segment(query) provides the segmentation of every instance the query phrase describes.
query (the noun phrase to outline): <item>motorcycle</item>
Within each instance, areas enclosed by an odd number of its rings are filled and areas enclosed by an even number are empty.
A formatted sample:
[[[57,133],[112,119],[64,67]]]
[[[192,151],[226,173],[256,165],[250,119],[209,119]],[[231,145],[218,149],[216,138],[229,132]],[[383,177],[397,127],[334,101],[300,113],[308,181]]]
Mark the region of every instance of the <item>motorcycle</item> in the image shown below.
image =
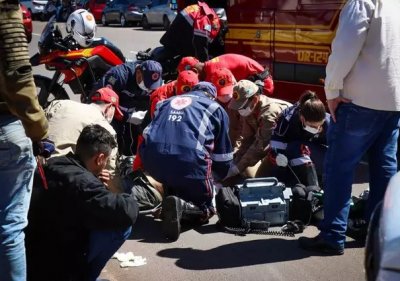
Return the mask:
[[[68,84],[74,94],[80,94],[82,102],[86,102],[94,84],[112,67],[124,63],[126,60],[121,51],[115,45],[103,38],[95,38],[91,46],[82,49],[70,35],[63,38],[58,26],[55,26],[55,16],[53,16],[44,28],[38,43],[39,51],[30,60],[32,66],[36,66],[44,64],[47,70],[54,71],[53,77],[51,78],[40,75],[34,75],[34,80],[37,88],[39,88],[38,97],[40,105],[44,108],[48,106],[52,100],[59,99],[70,99],[63,85]]]

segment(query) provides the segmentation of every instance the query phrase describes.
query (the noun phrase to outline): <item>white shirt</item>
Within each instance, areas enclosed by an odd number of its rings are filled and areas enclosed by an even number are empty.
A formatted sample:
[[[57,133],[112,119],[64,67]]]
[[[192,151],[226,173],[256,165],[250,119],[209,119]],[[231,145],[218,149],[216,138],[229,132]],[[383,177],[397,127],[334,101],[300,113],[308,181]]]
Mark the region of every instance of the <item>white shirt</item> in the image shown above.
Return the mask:
[[[326,68],[325,91],[327,99],[332,99],[340,96],[350,99],[356,105],[377,110],[392,111],[400,111],[400,0],[348,0],[341,12],[336,36],[332,43],[332,51]]]

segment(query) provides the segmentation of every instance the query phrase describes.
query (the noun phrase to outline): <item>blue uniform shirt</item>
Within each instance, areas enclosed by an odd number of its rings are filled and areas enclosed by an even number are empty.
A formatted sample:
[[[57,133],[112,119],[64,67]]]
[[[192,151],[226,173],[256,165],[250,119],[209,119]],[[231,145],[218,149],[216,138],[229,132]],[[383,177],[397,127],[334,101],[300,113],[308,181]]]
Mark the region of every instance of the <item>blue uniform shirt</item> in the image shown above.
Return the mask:
[[[218,178],[224,178],[229,170],[233,157],[233,152],[228,133],[229,119],[224,109],[216,102],[211,100],[200,91],[196,91],[187,94],[173,97],[162,102],[158,107],[153,120],[143,133],[145,141],[139,150],[146,170],[159,181],[172,184],[185,179],[197,179],[201,180],[212,178],[212,171],[216,174]]]

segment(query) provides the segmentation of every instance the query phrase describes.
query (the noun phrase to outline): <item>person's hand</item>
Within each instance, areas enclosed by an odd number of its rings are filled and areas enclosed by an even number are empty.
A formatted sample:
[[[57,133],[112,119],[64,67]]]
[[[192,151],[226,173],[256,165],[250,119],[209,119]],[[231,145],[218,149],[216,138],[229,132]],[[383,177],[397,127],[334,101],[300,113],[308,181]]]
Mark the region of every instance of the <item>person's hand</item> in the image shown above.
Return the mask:
[[[333,99],[327,100],[328,107],[331,115],[334,122],[336,122],[336,116],[335,114],[337,109],[341,102],[342,103],[348,103],[352,101],[346,98],[340,97],[338,97]]]
[[[34,156],[41,156],[45,158],[47,158],[51,156],[51,155],[55,150],[55,146],[54,142],[47,138],[46,138],[39,141],[33,142],[33,150]]]
[[[105,169],[103,169],[98,176],[98,177],[103,183],[107,188],[108,186],[108,182],[110,181],[111,177],[110,171]]]
[[[147,112],[148,111],[135,111],[137,112],[133,112],[127,120],[127,122],[128,122],[135,125],[140,125],[143,121]]]

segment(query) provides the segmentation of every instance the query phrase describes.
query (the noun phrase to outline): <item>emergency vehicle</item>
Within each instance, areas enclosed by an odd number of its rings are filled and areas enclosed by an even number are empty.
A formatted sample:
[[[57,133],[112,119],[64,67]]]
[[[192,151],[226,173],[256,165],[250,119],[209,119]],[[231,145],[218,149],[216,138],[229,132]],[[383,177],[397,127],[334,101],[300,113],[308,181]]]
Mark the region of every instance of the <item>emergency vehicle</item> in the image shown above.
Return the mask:
[[[216,1],[205,1],[212,7],[221,7],[226,8],[229,30],[225,37],[225,53],[238,53],[254,59],[271,70],[275,84],[274,97],[296,102],[303,91],[309,89],[317,92],[321,99],[325,100],[323,86],[325,75],[325,68],[330,53],[331,43],[334,37],[338,22],[340,11],[347,0],[238,0]]]

